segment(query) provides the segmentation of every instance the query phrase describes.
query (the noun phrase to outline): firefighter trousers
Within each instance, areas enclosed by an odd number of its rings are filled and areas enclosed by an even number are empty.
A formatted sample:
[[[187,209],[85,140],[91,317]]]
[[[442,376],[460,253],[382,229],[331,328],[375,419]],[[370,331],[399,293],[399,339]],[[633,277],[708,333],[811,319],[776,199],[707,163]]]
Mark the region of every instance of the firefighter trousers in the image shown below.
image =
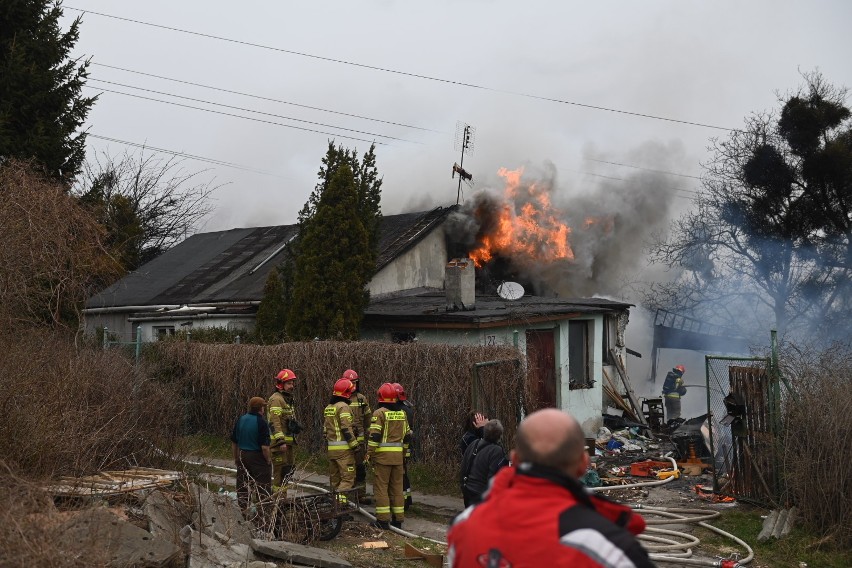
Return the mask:
[[[329,452],[329,477],[332,490],[342,492],[353,488],[355,480],[355,455],[353,450],[335,450]],[[344,502],[346,501],[346,496],[340,496],[339,499]]]
[[[294,470],[294,453],[292,444],[287,444],[285,449],[281,449],[283,445],[271,448],[270,452],[272,460],[272,483],[274,491],[283,487],[290,478]]]
[[[674,397],[664,396],[664,400],[666,419],[668,421],[674,419],[679,419],[681,416],[681,397]]]
[[[364,462],[366,454],[366,449],[364,444],[359,444],[359,445],[355,452],[355,476],[354,487],[356,488],[359,499],[364,499],[366,496],[366,483],[367,473],[366,466]]]
[[[403,469],[404,465],[386,465],[377,463],[373,465],[374,471],[374,483],[373,483],[376,517],[380,521],[389,521],[393,519],[400,522],[404,520]]]

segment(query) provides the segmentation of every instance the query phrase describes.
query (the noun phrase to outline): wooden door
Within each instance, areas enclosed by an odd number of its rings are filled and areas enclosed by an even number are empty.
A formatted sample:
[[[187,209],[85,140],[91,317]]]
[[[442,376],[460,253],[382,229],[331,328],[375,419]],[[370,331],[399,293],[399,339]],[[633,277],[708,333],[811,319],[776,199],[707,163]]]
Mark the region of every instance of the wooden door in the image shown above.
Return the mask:
[[[528,367],[528,374],[527,378],[531,400],[531,406],[530,411],[542,408],[556,407],[557,403],[556,363],[555,358],[555,337],[554,330],[526,330],[526,351]]]

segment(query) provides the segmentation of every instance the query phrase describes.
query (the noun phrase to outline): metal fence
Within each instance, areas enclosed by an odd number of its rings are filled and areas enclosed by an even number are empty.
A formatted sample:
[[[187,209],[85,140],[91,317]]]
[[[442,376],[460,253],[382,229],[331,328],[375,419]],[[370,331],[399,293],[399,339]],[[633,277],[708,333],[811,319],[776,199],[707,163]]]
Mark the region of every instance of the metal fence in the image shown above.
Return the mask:
[[[712,460],[714,490],[719,493],[763,505],[771,505],[777,502],[780,491],[779,465],[780,461],[779,439],[780,431],[780,396],[778,376],[773,370],[770,358],[758,358],[705,356],[709,437]]]

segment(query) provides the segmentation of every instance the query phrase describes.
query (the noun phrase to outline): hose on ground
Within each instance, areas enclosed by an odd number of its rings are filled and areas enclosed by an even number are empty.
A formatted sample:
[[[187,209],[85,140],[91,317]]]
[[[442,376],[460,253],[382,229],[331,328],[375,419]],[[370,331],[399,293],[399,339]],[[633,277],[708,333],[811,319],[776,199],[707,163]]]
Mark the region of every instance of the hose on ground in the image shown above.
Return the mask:
[[[418,538],[432,542],[437,544],[446,545],[446,542],[415,534],[401,529],[397,527],[391,526],[390,530],[407,538]],[[236,468],[222,466],[201,462],[186,460],[180,460],[186,463],[192,465],[202,466],[229,472],[236,474]],[[293,482],[292,485],[309,489],[323,493],[329,493],[328,489],[315,485],[299,482]],[[376,517],[363,508],[359,506],[357,511],[372,521],[376,521]]]

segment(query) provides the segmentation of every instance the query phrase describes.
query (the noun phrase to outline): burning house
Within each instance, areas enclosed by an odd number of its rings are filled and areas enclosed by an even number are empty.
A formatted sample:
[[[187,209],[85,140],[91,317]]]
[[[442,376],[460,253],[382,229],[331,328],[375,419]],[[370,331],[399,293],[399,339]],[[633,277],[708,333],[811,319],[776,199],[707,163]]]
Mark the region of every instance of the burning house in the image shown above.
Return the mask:
[[[616,215],[584,215],[576,219],[551,204],[549,183],[522,184],[521,171],[500,170],[507,183],[504,195],[481,193],[462,206],[438,207],[432,211],[385,216],[382,223],[377,271],[368,286],[371,298],[362,323],[362,339],[403,342],[418,341],[458,344],[515,345],[525,356],[528,380],[539,406],[558,406],[576,415],[588,433],[595,433],[602,420],[604,374],[615,378],[615,364],[623,364],[624,336],[631,304],[592,296],[607,292],[612,263],[607,254],[589,254],[589,249],[620,238]],[[251,330],[268,273],[282,261],[286,243],[296,235],[296,225],[219,231],[194,235],[87,301],[84,314],[87,331],[104,328],[126,340],[151,341],[179,330],[217,327]]]

